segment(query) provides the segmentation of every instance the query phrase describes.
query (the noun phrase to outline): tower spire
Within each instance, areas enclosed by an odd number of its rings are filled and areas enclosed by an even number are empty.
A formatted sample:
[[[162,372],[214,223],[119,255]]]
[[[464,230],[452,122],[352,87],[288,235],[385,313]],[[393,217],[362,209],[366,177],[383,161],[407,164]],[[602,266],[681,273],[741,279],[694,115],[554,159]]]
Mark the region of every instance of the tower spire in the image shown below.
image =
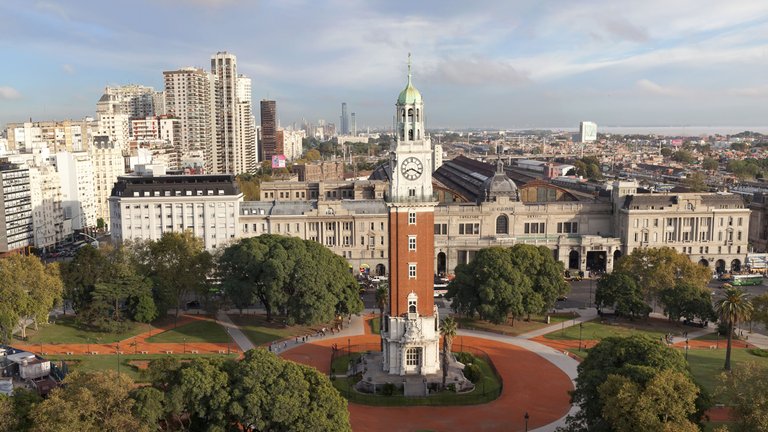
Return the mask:
[[[411,83],[411,54],[409,51],[408,56],[408,85],[412,84]]]

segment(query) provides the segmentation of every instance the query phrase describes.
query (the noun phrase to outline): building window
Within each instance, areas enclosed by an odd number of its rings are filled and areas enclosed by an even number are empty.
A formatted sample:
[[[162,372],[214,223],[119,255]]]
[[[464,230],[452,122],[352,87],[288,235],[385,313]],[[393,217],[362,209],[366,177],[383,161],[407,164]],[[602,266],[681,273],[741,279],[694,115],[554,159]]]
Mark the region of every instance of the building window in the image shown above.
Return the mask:
[[[408,250],[411,251],[416,251],[416,236],[409,236],[408,239]]]
[[[409,279],[415,279],[417,275],[416,274],[416,264],[414,263],[408,265],[408,273]]]
[[[435,235],[447,235],[447,224],[435,224],[434,227],[435,227],[434,232]]]
[[[562,223],[557,223],[557,232],[560,233],[574,234],[577,233],[578,229],[578,223],[576,222],[564,222]]]
[[[406,366],[420,366],[420,358],[421,348],[408,348],[406,351]]]
[[[415,225],[416,223],[416,213],[412,211],[411,210],[408,214],[408,221],[409,225]]]
[[[505,215],[501,215],[497,217],[496,222],[496,234],[508,234],[508,217]]]
[[[525,223],[524,226],[524,233],[527,234],[537,234],[541,233],[541,234],[545,233],[545,223],[541,222],[534,222],[532,223]]]
[[[462,235],[472,235],[479,234],[479,223],[461,223],[463,224],[459,224],[459,234]]]

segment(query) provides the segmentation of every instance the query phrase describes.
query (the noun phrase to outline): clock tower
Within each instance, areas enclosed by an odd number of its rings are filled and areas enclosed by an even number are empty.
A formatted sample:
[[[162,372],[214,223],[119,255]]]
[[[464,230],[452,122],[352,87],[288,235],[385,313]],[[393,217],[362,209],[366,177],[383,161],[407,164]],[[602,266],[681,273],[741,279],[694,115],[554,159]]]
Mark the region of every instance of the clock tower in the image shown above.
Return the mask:
[[[390,284],[390,297],[389,314],[384,320],[382,333],[383,369],[387,373],[401,375],[425,375],[437,373],[440,369],[439,340],[439,315],[434,303],[434,210],[436,203],[432,189],[432,174],[440,159],[435,152],[441,152],[440,147],[434,148],[425,132],[423,102],[422,96],[412,84],[410,58],[409,54],[407,85],[398,98],[396,105],[396,122],[395,139],[391,147],[389,164],[391,173],[387,201],[389,210]]]

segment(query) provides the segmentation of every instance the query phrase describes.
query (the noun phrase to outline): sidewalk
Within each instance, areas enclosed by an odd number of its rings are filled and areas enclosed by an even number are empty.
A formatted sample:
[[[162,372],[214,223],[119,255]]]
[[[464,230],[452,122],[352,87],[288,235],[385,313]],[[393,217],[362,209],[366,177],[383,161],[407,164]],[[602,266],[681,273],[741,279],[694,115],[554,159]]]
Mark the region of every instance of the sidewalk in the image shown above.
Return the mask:
[[[340,338],[356,336],[365,334],[365,318],[369,317],[373,314],[372,310],[363,310],[360,315],[353,315],[349,321],[345,322],[341,330],[331,333],[329,329],[324,335],[313,335],[304,340],[301,337],[275,342],[269,345],[270,351],[278,354],[283,353],[304,344],[319,340]]]
[[[574,319],[554,324],[529,332],[518,335],[517,338],[524,339],[531,339],[559,330],[577,325],[580,323],[592,320],[598,316],[596,308],[588,308],[586,309],[568,309],[558,310],[558,312],[577,312],[580,316]]]
[[[255,346],[240,329],[239,327],[235,325],[224,311],[218,311],[216,317],[217,322],[225,328],[227,332],[239,347],[242,352],[245,352],[256,347]]]

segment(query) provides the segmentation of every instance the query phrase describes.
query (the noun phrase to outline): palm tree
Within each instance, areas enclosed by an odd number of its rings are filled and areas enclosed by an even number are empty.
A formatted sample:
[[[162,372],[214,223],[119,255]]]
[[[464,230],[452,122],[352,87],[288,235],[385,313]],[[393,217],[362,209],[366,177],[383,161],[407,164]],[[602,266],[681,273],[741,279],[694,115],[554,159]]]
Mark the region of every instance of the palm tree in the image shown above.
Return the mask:
[[[385,310],[388,298],[388,286],[385,282],[381,282],[376,290],[375,295],[375,301],[377,306],[380,310],[381,316],[383,321],[384,310]]]
[[[447,378],[448,366],[448,359],[451,352],[451,348],[453,340],[457,332],[457,323],[453,318],[449,316],[443,322],[440,328],[440,333],[443,337],[444,341],[443,346],[443,387],[445,387]]]
[[[724,369],[727,371],[731,371],[731,357],[732,337],[735,327],[739,321],[748,320],[753,310],[753,306],[748,298],[748,294],[740,289],[734,287],[726,283],[723,287],[725,290],[725,297],[717,301],[715,305],[715,310],[721,322],[726,323],[727,327],[727,345]]]

